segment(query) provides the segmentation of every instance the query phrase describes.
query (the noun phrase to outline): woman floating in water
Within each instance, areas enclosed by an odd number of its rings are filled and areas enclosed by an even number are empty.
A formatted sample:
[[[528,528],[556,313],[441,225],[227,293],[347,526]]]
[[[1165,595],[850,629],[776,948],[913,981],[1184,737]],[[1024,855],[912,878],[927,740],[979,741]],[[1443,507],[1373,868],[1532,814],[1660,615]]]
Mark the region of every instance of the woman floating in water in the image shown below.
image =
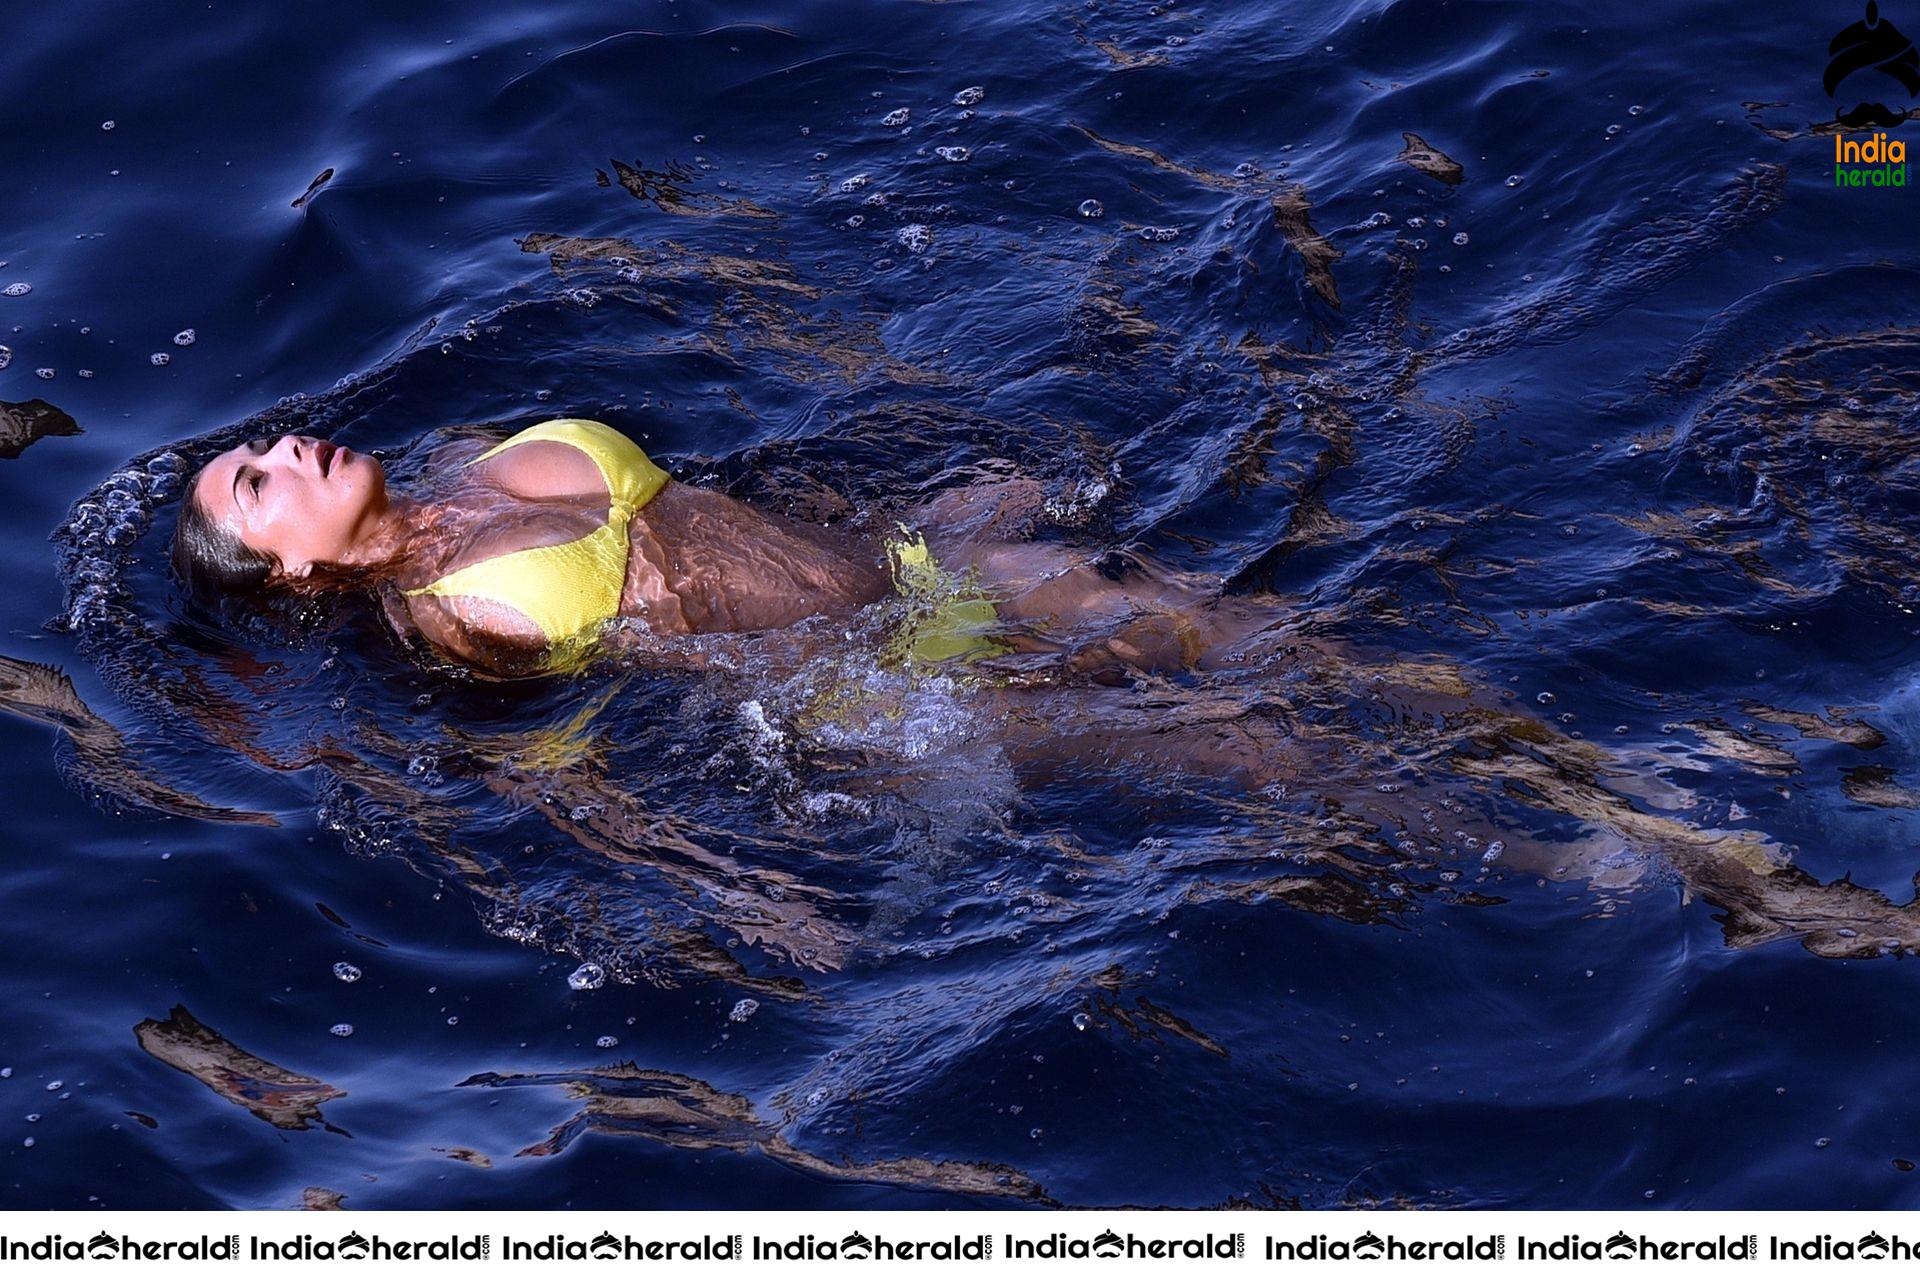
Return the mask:
[[[1059,546],[1009,540],[1007,532],[1037,513],[1042,501],[1037,483],[1017,479],[950,491],[915,511],[909,525],[877,547],[780,519],[722,494],[673,482],[636,444],[604,423],[556,418],[446,462],[447,482],[415,496],[390,491],[378,460],[329,442],[291,435],[239,445],[208,462],[191,484],[172,548],[175,568],[197,597],[209,599],[282,586],[305,591],[364,586],[387,601],[389,618],[458,661],[503,675],[573,669],[606,642],[628,649],[671,636],[776,631],[812,618],[840,619],[895,592],[926,602],[905,647],[913,658],[936,662],[1030,652],[1058,652],[1073,670],[1203,668],[1274,615],[1144,566],[1116,582]]]
[[[913,510],[895,535],[864,545],[852,534],[797,525],[721,494],[674,482],[626,437],[596,421],[545,421],[491,447],[467,444],[411,495],[390,492],[378,460],[308,436],[256,441],[214,457],[191,482],[174,542],[173,563],[197,596],[216,597],[269,589],[372,589],[395,622],[458,661],[504,675],[571,670],[606,648],[684,662],[674,637],[753,634],[797,641],[796,669],[814,640],[847,636],[856,612],[898,594],[909,618],[885,660],[925,670],[979,672],[968,714],[1023,773],[1175,783],[1179,777],[1282,799],[1308,779],[1313,793],[1344,797],[1304,813],[1273,847],[1300,847],[1352,879],[1284,875],[1245,889],[1367,919],[1373,906],[1326,897],[1334,886],[1375,881],[1439,831],[1424,781],[1459,823],[1465,811],[1443,778],[1579,820],[1595,832],[1591,855],[1503,828],[1510,862],[1611,884],[1638,877],[1649,864],[1617,857],[1622,844],[1660,856],[1690,888],[1722,907],[1729,940],[1741,945],[1795,934],[1821,955],[1871,956],[1920,948],[1920,908],[1844,881],[1824,885],[1789,864],[1757,833],[1700,828],[1658,810],[1687,808],[1692,798],[1653,782],[1654,761],[1630,761],[1487,702],[1464,671],[1418,660],[1356,664],[1336,646],[1304,637],[1272,598],[1222,596],[1218,586],[1141,564],[1114,580],[1063,546],[1019,539],[1045,506],[1038,484],[1021,478],[947,490]],[[556,812],[600,815],[567,826],[581,842],[631,858],[638,799],[571,766],[531,779],[488,773],[496,790],[566,798]],[[901,715],[842,687],[802,699],[798,728],[901,721]],[[1353,704],[1390,709],[1397,741],[1377,741],[1338,713]],[[738,665],[770,686],[786,675],[765,665],[777,642]],[[1617,789],[1622,778],[1640,778],[1641,804]],[[477,750],[477,769],[517,754]],[[1287,804],[1259,802],[1264,817],[1284,820]],[[811,955],[826,945],[804,927]]]

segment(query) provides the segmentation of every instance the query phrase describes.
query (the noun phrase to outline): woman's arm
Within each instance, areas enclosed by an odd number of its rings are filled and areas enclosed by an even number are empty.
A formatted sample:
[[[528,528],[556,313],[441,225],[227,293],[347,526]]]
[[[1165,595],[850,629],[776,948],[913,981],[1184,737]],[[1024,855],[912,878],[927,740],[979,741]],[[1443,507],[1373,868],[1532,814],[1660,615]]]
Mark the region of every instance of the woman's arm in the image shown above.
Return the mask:
[[[696,634],[655,632],[638,618],[619,618],[607,625],[600,634],[600,649],[611,660],[652,670],[690,672],[742,672],[770,682],[785,679],[827,649],[827,638],[816,634],[814,628],[804,626],[779,630]]]
[[[943,543],[960,546],[989,541],[1013,541],[1029,536],[1045,511],[1047,494],[1039,480],[1022,474],[946,488],[910,510],[907,522]]]
[[[460,596],[448,597],[425,595],[406,598],[388,611],[403,616],[434,649],[462,664],[501,676],[529,675],[538,671],[547,651],[547,639],[539,627],[518,611],[495,602]]]

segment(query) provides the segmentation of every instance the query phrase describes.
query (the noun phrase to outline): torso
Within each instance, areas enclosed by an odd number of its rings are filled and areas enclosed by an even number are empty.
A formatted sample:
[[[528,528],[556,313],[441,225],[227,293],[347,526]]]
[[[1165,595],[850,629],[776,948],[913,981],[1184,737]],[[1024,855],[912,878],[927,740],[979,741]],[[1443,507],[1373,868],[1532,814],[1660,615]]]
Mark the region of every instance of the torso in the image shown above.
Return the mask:
[[[670,483],[628,519],[625,573],[619,595],[619,615],[642,619],[658,634],[781,629],[813,615],[844,613],[887,594],[891,581],[877,560],[867,563],[826,546],[808,531],[720,494]],[[574,446],[551,441],[529,441],[462,469],[462,487],[447,495],[440,512],[449,535],[401,576],[403,594],[444,579],[459,570],[530,548],[558,546],[586,537],[607,524],[609,494],[597,464]],[[409,617],[429,641],[467,660],[486,660],[495,646],[531,651],[545,647],[549,638],[531,619],[496,600],[464,595],[406,594]]]
[[[658,629],[700,633],[778,629],[817,615],[840,615],[888,595],[892,582],[878,560],[828,546],[818,535],[721,494],[674,484],[635,517],[630,527],[630,553],[622,613],[646,619]]]
[[[765,513],[726,495],[668,482],[628,517],[614,547],[617,595],[608,582],[600,621],[615,615],[645,621],[643,636],[780,630],[815,616],[842,617],[893,593],[896,584],[879,548]],[[1201,607],[1218,587],[1157,570],[1112,580],[1060,545],[1016,540],[1041,498],[1037,484],[1020,479],[951,489],[909,514],[910,523],[937,536],[937,559],[952,571],[973,572],[994,596],[990,618],[1056,636],[1074,653],[1142,670],[1187,667],[1272,620],[1264,614],[1242,619]],[[576,447],[542,439],[517,445],[469,466],[481,448],[449,461],[459,486],[440,496],[435,509],[446,533],[398,575],[406,614],[430,643],[466,661],[508,674],[547,670],[548,635],[534,620],[494,598],[418,593],[421,586],[498,557],[575,543],[609,527],[610,493],[597,463]],[[1054,652],[1060,644],[1034,638],[1041,651]],[[1014,648],[1029,644],[1009,631]]]

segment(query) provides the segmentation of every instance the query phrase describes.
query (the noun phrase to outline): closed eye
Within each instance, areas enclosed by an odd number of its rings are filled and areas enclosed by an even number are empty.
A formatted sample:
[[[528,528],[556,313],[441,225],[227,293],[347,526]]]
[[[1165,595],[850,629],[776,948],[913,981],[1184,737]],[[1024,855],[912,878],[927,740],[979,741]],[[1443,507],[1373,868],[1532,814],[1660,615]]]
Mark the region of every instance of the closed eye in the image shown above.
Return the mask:
[[[256,468],[242,467],[236,471],[234,483],[234,496],[237,504],[243,487],[247,492],[250,502],[257,503],[266,477],[264,472]]]

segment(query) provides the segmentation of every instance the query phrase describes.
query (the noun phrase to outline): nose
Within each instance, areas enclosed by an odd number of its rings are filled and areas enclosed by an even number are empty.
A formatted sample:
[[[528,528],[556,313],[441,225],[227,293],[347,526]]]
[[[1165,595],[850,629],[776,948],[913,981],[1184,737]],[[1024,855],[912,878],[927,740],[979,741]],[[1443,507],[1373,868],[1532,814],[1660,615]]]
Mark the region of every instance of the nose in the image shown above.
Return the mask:
[[[317,442],[311,438],[303,436],[287,434],[274,441],[267,453],[283,455],[294,463],[299,463],[305,460]]]

